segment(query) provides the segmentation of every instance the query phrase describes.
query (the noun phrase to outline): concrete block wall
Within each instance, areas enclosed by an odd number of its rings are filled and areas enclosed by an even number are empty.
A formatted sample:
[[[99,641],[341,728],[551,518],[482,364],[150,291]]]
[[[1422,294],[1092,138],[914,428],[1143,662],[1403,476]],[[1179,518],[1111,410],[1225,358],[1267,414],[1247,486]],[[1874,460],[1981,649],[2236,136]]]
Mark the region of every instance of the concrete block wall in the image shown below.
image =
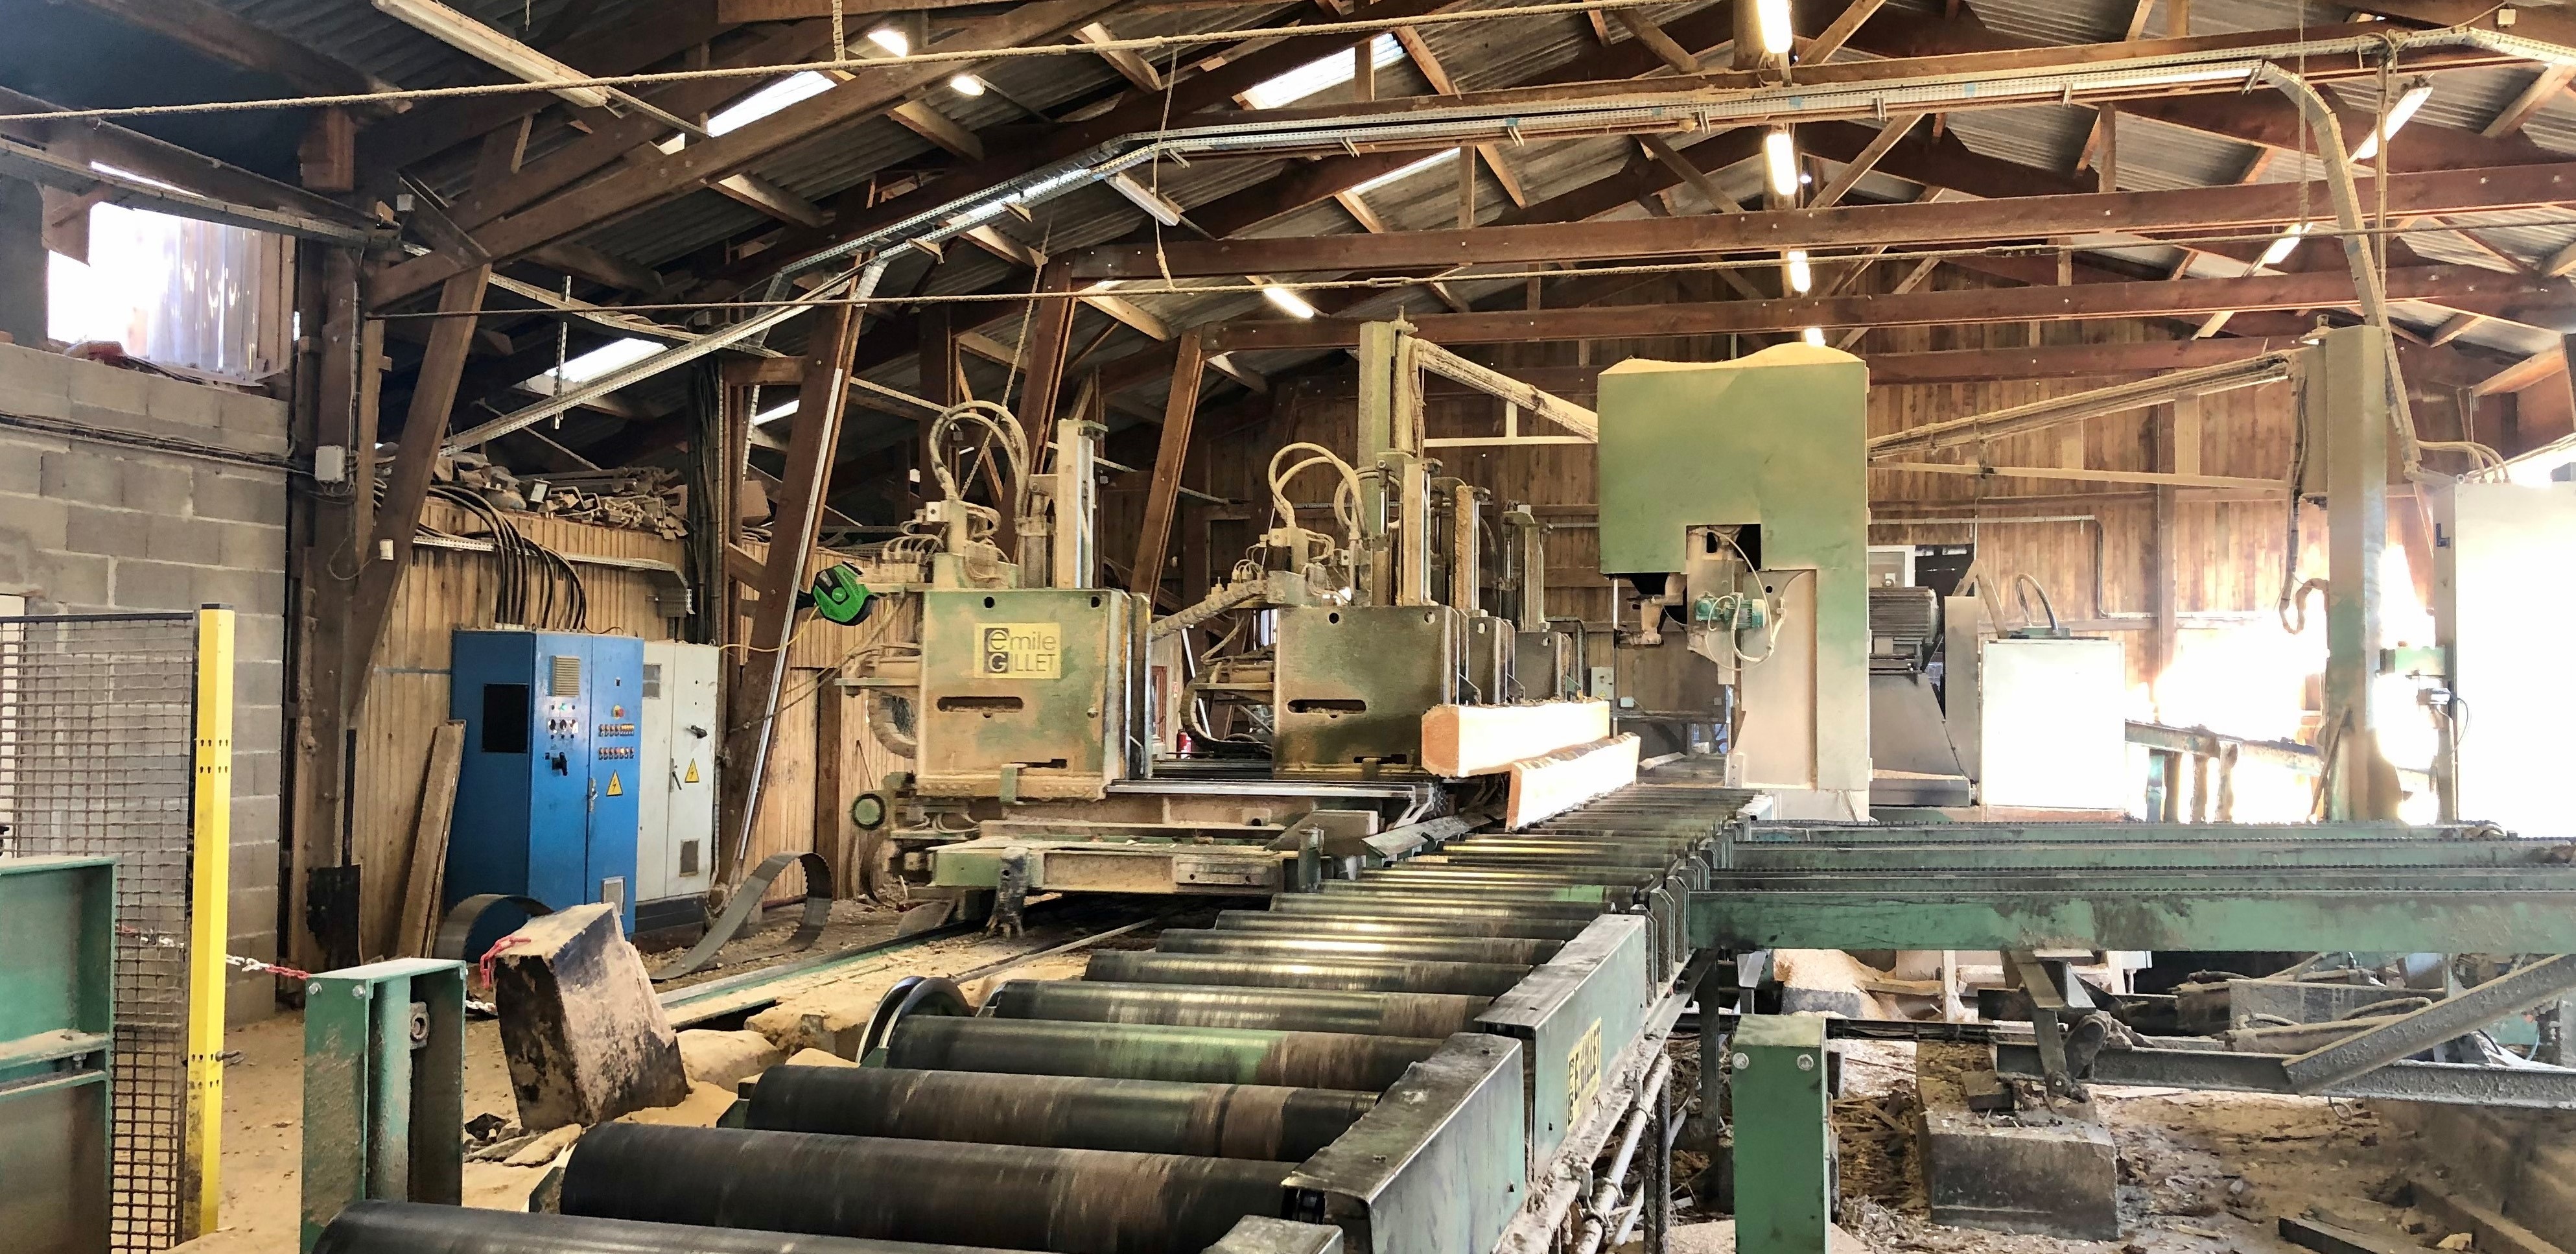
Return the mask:
[[[287,483],[283,470],[225,459],[223,453],[277,459],[287,449],[288,407],[275,400],[0,344],[0,593],[25,596],[30,614],[189,609],[217,601],[238,611],[230,952],[264,960],[276,956],[284,683]],[[235,980],[229,1006],[234,1020],[266,1015],[274,1006],[268,977]],[[177,441],[213,451],[213,457],[157,450],[113,439],[118,433]],[[61,435],[7,422],[8,415],[100,434]]]

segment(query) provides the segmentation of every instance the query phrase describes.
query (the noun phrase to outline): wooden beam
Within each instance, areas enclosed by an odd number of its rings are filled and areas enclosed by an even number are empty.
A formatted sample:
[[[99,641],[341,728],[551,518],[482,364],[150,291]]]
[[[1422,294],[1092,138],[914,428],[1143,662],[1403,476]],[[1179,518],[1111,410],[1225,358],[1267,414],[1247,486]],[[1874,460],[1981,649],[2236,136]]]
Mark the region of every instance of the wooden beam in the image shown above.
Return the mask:
[[[451,207],[451,215],[462,226],[472,231],[623,164],[656,163],[664,159],[657,145],[670,137],[669,126],[639,111],[613,118],[599,111],[587,111],[583,121],[587,132],[520,166],[504,178],[479,183]],[[829,51],[829,22],[816,22],[774,30],[735,47],[708,63],[712,69],[799,61]],[[646,97],[663,110],[686,118],[708,113],[744,94],[748,80],[723,78],[671,84]]]
[[[2350,274],[2337,271],[2227,279],[2085,283],[2069,287],[1994,288],[1774,300],[1551,309],[1535,315],[1522,311],[1415,315],[1419,336],[1443,344],[1616,339],[1891,325],[1929,325],[2109,317],[2179,317],[2225,310],[2347,308],[2356,302]],[[2422,300],[2457,307],[2512,309],[2518,300],[2559,298],[2522,278],[2471,267],[2410,267],[2389,271],[2387,289],[2390,300]],[[1324,348],[1357,345],[1357,319],[1235,321],[1208,329],[1209,352]]]
[[[887,109],[889,118],[951,154],[971,160],[981,160],[986,154],[985,146],[979,138],[949,117],[920,100],[910,100]]]
[[[2329,201],[2323,186],[2259,184],[2025,198],[2009,201],[1892,204],[1604,223],[1499,225],[1472,229],[1357,236],[1168,241],[1159,246],[1105,246],[1072,256],[1076,279],[1401,270],[1452,265],[1600,260],[1775,249],[1792,243],[1814,249],[1918,243],[1953,243],[2091,234],[2107,230],[2136,232],[2279,227]],[[2546,207],[2576,200],[2576,163],[2392,176],[2386,194],[2391,215]]]
[[[1102,49],[1098,55],[1113,69],[1139,90],[1150,93],[1159,93],[1165,84],[1150,64],[1132,50]],[[1094,21],[1076,27],[1073,33],[1076,40],[1087,45],[1100,45],[1114,42],[1116,38],[1103,23]]]
[[[139,30],[150,32],[231,66],[273,76],[307,92],[319,95],[355,95],[396,89],[394,85],[319,52],[306,43],[279,35],[207,0],[77,0],[84,7]],[[376,106],[381,111],[399,111],[399,107]]]
[[[731,25],[831,17],[837,6],[845,20],[897,13],[985,5],[991,0],[842,0],[836,5],[833,0],[714,0],[714,11],[718,21]]]
[[[1041,273],[1037,289],[1041,297],[1054,296],[1061,298],[1034,301],[1027,336],[1026,381],[1016,410],[1028,447],[1033,453],[1046,447],[1052,437],[1059,407],[1059,396],[1076,302],[1069,298],[1074,286],[1063,263],[1050,263]]]
[[[776,500],[744,667],[732,689],[731,732],[726,743],[727,770],[721,772],[716,879],[729,885],[744,871],[775,734],[775,715],[788,665],[796,599],[823,518],[824,495],[846,405],[848,368],[858,335],[861,315],[857,307],[831,304],[810,316],[808,350],[781,491]]]
[[[2566,372],[2568,359],[2563,347],[2532,355],[2477,384],[2472,391],[2479,397],[2519,391],[2554,378]]]
[[[1509,767],[1504,826],[1516,830],[1560,814],[1636,781],[1639,767],[1639,736],[1623,734],[1514,763]]]
[[[1678,74],[1695,75],[1702,71],[1698,60],[1659,25],[1645,15],[1641,10],[1624,8],[1615,11],[1613,15],[1639,42]]]
[[[2288,481],[2247,477],[2053,467],[2004,467],[1969,464],[1913,462],[1879,462],[1868,466],[1873,471],[2007,477],[2158,485],[2176,487],[2236,488],[2285,491],[2291,486]]]
[[[1864,177],[1872,171],[1887,154],[1925,115],[1919,112],[1900,115],[1889,120],[1857,155],[1843,164],[1842,170],[1813,196],[1808,207],[1812,209],[1832,208]]]
[[[1433,774],[1450,779],[1502,773],[1516,762],[1608,738],[1612,729],[1607,701],[1565,700],[1505,705],[1437,705],[1421,715],[1422,764]]]
[[[419,370],[382,500],[376,511],[351,604],[347,643],[351,664],[342,692],[342,718],[353,718],[362,707],[371,668],[368,661],[388,622],[398,581],[411,560],[414,539],[435,467],[439,445],[447,433],[490,275],[488,265],[464,271],[444,283],[428,348]]]
[[[775,152],[855,120],[879,115],[908,99],[913,91],[945,81],[954,71],[945,63],[891,62],[881,69],[721,136],[686,146],[658,160],[620,166],[577,188],[487,224],[477,234],[485,249],[498,258],[513,258],[733,174]],[[974,20],[927,50],[951,51],[1013,46],[1037,40],[1086,20],[1115,5],[1116,0],[1037,0],[992,17]],[[457,267],[456,259],[434,254],[389,269],[371,295],[380,302],[399,299],[437,283]]]
[[[743,286],[974,189],[983,188],[1122,135],[1161,129],[1167,121],[1231,102],[1236,95],[1254,85],[1324,57],[1341,54],[1368,38],[1361,32],[1300,35],[1284,32],[1280,39],[1226,60],[1221,66],[1181,79],[1166,93],[1132,99],[1095,118],[1053,129],[1039,140],[992,153],[983,160],[947,172],[903,194],[838,213],[829,229],[819,232],[789,232],[774,245],[714,274],[708,290],[721,294],[740,290]],[[1373,18],[1394,19],[1443,11],[1465,0],[1381,0],[1369,10]],[[1099,0],[1081,21],[1108,9],[1116,0]],[[1014,16],[1043,6],[1025,4]]]
[[[2545,65],[2517,97],[2506,105],[2479,133],[2487,138],[2500,138],[2517,132],[2538,110],[2565,95],[2572,79],[2576,81],[2576,64]]]
[[[1844,47],[1861,26],[1882,7],[1884,0],[1850,0],[1842,12],[1812,41],[1802,50],[1802,60],[1808,63],[1823,63]]]
[[[711,186],[726,197],[785,222],[819,228],[828,221],[828,215],[815,204],[755,175],[735,174],[716,181]]]
[[[1130,569],[1130,590],[1151,599],[1159,587],[1165,562],[1207,352],[1199,328],[1190,328],[1181,334],[1167,402],[1134,563]]]

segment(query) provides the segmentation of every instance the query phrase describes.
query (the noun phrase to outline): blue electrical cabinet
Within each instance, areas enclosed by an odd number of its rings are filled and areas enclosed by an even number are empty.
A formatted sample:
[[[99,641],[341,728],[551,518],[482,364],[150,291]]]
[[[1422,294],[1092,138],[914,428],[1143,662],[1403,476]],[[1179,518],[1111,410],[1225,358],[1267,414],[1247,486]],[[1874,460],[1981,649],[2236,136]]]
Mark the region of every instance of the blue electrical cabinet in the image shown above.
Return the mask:
[[[480,893],[528,896],[554,909],[601,901],[617,904],[626,931],[634,929],[638,828],[638,752],[642,689],[642,641],[633,637],[495,629],[455,631],[451,669],[451,717],[467,724],[451,833],[443,906]]]

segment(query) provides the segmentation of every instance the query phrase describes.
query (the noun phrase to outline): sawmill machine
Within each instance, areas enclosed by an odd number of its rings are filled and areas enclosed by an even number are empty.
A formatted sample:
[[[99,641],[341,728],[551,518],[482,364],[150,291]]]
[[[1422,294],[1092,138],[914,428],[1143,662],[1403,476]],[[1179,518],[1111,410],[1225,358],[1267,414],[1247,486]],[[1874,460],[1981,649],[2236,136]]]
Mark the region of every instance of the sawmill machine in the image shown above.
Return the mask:
[[[1870,782],[1866,560],[1867,371],[1860,358],[1832,349],[1789,343],[1724,363],[1679,363],[1630,359],[1600,374],[1599,492],[1601,569],[1614,580],[1614,622],[1633,603],[1633,627],[1620,637],[1617,717],[1622,728],[1650,736],[1645,752],[1707,755],[1725,783],[1768,793],[1779,817],[1865,820]]]

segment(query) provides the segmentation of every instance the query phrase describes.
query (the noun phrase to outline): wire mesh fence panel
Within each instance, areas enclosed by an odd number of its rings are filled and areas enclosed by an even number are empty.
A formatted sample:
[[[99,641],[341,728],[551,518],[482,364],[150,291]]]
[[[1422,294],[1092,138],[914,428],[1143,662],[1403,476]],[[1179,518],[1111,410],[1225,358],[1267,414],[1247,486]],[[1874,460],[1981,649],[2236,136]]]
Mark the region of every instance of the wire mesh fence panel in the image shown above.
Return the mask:
[[[157,1251],[179,1243],[186,1172],[192,744],[197,646],[194,616],[176,615],[0,617],[0,854],[110,856],[116,860],[115,1022],[111,1061],[112,1123],[111,1244],[118,1251]]]

